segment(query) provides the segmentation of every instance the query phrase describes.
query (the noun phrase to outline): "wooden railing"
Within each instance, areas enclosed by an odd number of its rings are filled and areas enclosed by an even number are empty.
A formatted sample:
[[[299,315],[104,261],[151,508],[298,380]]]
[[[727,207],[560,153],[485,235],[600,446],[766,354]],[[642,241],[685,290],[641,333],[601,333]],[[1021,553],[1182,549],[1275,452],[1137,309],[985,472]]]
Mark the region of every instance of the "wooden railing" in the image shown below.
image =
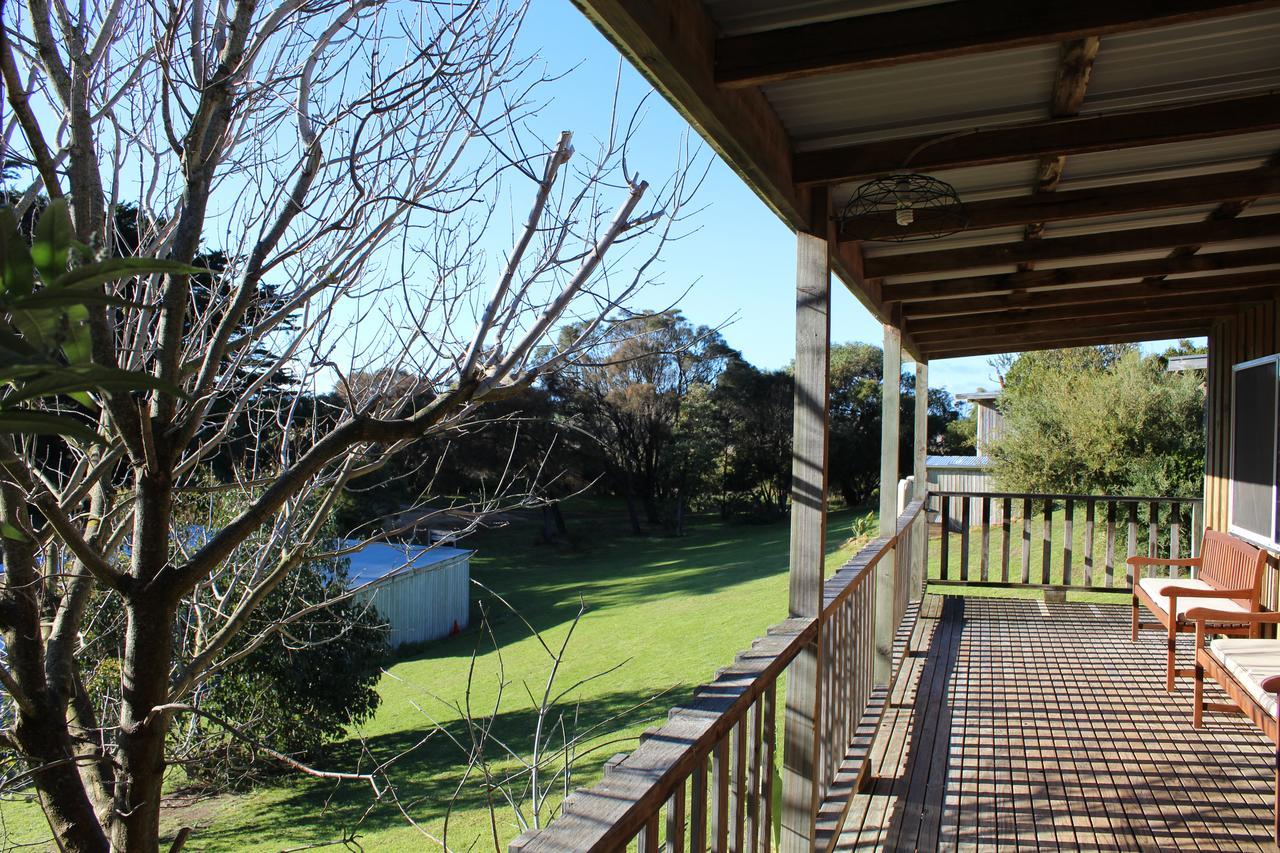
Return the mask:
[[[1128,556],[1194,556],[1198,551],[1202,516],[1199,498],[1138,497],[934,491],[929,492],[929,519],[940,526],[938,541],[929,543],[929,584],[1016,587],[1068,590],[1125,591],[1133,585],[1126,562]]]
[[[602,782],[566,797],[559,816],[544,829],[528,831],[511,843],[510,851],[658,850],[661,842],[668,851],[769,851],[774,845],[774,796],[781,743],[779,679],[808,646],[816,647],[818,672],[812,718],[816,723],[816,747],[811,778],[797,778],[792,770],[782,779],[807,789],[787,792],[783,802],[823,802],[834,795],[843,800],[863,772],[887,686],[874,684],[876,585],[890,579],[894,587],[892,618],[897,625],[909,609],[912,559],[921,559],[918,518],[922,515],[923,499],[907,504],[892,535],[871,541],[824,583],[823,607],[817,617],[790,618],[770,629],[711,682],[696,689],[691,700],[670,710],[667,723],[646,735],[634,753],[608,763]],[[843,808],[819,808],[803,816],[817,847],[829,848],[838,834]]]

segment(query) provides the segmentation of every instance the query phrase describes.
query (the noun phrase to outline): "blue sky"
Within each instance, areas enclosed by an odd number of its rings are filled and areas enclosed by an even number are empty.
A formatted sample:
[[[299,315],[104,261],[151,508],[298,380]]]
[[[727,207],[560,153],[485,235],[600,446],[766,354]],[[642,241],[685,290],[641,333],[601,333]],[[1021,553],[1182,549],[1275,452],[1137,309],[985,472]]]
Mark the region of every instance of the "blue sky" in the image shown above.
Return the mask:
[[[664,256],[663,283],[647,291],[638,307],[663,307],[676,301],[692,321],[703,324],[730,323],[723,329],[727,341],[758,367],[780,367],[791,359],[794,346],[793,314],[795,245],[793,233],[717,157],[697,199],[703,209],[693,220],[697,230],[669,247]],[[606,133],[619,65],[619,52],[566,0],[533,0],[523,35],[526,51],[537,53],[550,73],[566,75],[549,88],[552,99],[531,125],[549,143],[560,130],[572,130],[579,148]],[[641,174],[657,181],[670,171],[686,122],[656,93],[646,100],[644,122],[632,162]],[[839,284],[834,290],[832,332],[835,341],[882,342],[881,325]],[[930,366],[930,385],[957,392],[995,386],[994,372],[984,357],[934,361]],[[621,102],[624,106],[638,104],[652,87],[625,61],[621,69]]]

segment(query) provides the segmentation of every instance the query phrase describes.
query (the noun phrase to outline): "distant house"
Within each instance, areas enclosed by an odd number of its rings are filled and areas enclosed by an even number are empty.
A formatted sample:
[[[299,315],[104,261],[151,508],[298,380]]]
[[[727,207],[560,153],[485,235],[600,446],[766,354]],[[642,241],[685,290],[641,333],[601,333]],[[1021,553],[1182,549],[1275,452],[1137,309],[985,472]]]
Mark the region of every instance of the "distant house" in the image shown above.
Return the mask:
[[[999,392],[976,391],[956,395],[956,399],[974,405],[977,425],[975,444],[977,454],[962,456],[927,456],[926,467],[929,490],[937,492],[991,492],[994,486],[990,469],[991,461],[987,454],[993,441],[1004,434],[1004,419],[998,408]],[[954,499],[949,502],[947,515],[950,526],[958,530],[963,519],[966,500]],[[969,499],[970,525],[975,526],[981,524],[981,499]],[[995,501],[991,504],[992,524],[1000,521],[1001,505]]]
[[[443,546],[398,545],[383,543],[373,543],[350,555],[348,580],[358,599],[371,602],[390,627],[388,643],[393,648],[409,643],[419,643],[447,636],[467,627],[470,601],[470,558],[473,551]]]

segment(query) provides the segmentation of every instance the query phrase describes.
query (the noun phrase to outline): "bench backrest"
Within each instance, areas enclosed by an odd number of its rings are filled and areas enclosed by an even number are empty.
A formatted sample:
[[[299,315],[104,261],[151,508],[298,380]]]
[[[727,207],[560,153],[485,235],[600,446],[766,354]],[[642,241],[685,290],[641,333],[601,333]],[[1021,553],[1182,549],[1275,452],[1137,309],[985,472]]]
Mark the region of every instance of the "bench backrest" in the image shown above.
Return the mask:
[[[1201,549],[1202,563],[1197,576],[1202,581],[1219,589],[1253,589],[1252,596],[1246,599],[1236,599],[1241,605],[1257,609],[1267,556],[1264,551],[1234,536],[1210,529],[1205,531]]]

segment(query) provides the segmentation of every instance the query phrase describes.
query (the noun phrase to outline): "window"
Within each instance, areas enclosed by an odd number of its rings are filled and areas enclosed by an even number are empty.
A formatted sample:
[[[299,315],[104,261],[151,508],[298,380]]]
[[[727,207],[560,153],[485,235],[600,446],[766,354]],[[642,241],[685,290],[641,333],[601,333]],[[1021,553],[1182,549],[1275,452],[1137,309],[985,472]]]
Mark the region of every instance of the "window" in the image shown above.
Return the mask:
[[[1280,496],[1277,491],[1277,406],[1280,387],[1280,354],[1235,365],[1233,371],[1231,438],[1230,531],[1261,545],[1276,547],[1280,537],[1277,527],[1277,503]]]

